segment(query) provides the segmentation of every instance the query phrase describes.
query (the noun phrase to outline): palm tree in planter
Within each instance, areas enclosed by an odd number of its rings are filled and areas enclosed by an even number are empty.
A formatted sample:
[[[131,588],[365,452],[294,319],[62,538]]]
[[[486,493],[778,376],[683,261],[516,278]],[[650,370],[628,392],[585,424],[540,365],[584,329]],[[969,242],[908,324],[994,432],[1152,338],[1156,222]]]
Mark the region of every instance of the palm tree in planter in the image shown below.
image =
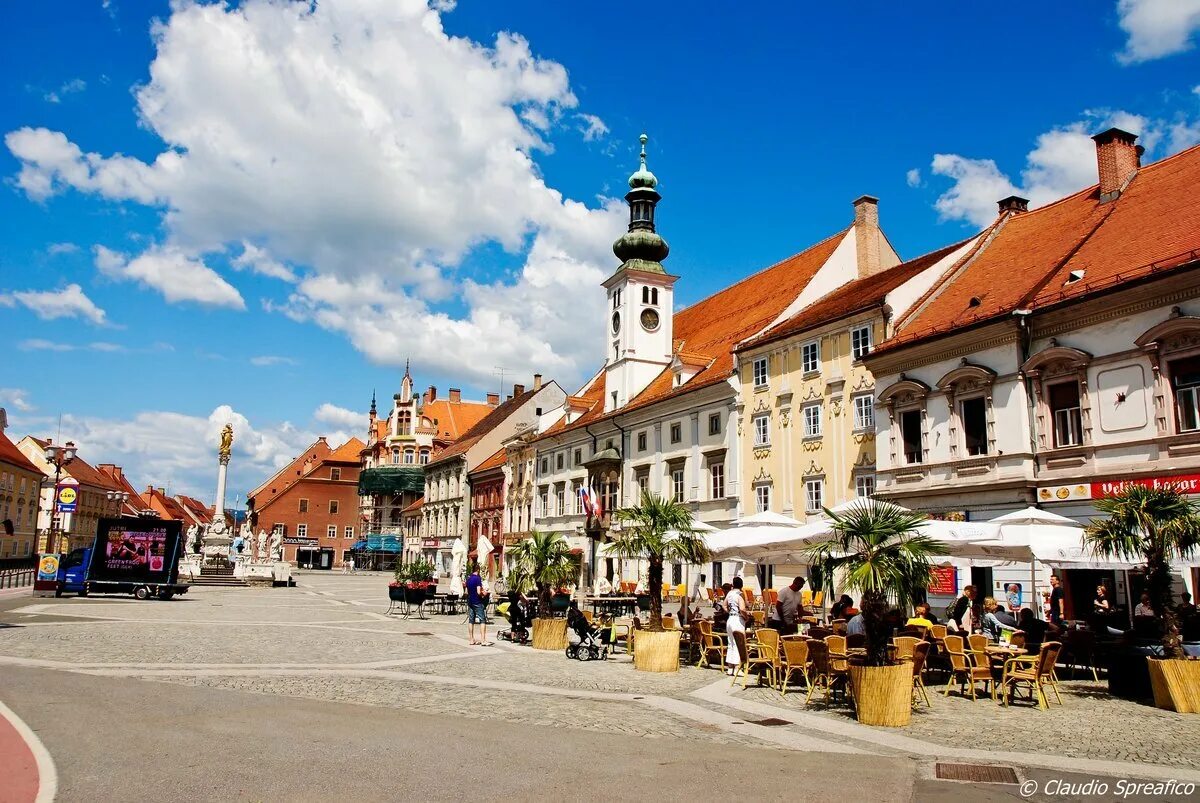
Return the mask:
[[[576,563],[571,554],[569,544],[561,534],[534,531],[528,537],[521,540],[508,552],[513,565],[510,586],[521,593],[532,584],[538,592],[538,614],[533,624],[532,644],[535,648],[551,650],[565,649],[567,643],[565,619],[554,619],[551,610],[551,600],[554,589],[572,580],[577,570]]]
[[[693,530],[691,512],[681,503],[644,491],[637,506],[615,510],[614,517],[622,525],[619,533],[606,548],[606,555],[629,559],[646,559],[649,565],[647,578],[650,601],[650,617],[647,631],[639,632],[634,653],[635,668],[653,671],[678,671],[680,630],[664,631],[662,625],[662,584],[664,562],[698,564],[706,561],[710,554],[702,535]]]
[[[1200,712],[1196,692],[1188,693],[1188,688],[1200,689],[1200,661],[1185,661],[1179,623],[1173,604],[1170,564],[1172,557],[1187,559],[1200,548],[1200,510],[1195,503],[1170,487],[1153,488],[1140,485],[1128,485],[1117,494],[1096,500],[1093,506],[1108,519],[1094,519],[1084,532],[1084,543],[1100,556],[1146,561],[1145,584],[1159,629],[1164,659],[1148,659],[1156,706],[1184,712]]]
[[[810,564],[817,568],[830,596],[834,591],[834,577],[842,578],[846,590],[859,593],[866,643],[865,659],[850,666],[850,673],[858,719],[866,724],[898,726],[907,725],[910,719],[912,686],[911,665],[889,661],[888,649],[891,633],[887,615],[893,599],[905,606],[916,591],[927,589],[932,579],[932,557],[948,553],[945,544],[922,534],[919,529],[926,516],[890,503],[864,498],[840,512],[824,510],[831,521],[832,537],[807,548]]]

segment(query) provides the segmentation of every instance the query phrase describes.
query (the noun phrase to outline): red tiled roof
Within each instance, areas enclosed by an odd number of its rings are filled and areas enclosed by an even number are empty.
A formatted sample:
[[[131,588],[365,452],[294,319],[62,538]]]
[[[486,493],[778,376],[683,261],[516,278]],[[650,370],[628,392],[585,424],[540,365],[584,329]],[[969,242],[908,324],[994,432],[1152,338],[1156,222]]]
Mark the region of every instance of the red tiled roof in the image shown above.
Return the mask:
[[[272,475],[265,481],[248,494],[248,498],[256,498],[274,482],[278,481],[277,495],[294,482],[302,475],[304,464],[311,459],[315,464],[332,451],[324,439],[318,439],[297,457]]]
[[[500,467],[504,465],[506,461],[506,449],[501,448],[470,472],[472,474],[479,473]]]
[[[39,475],[43,474],[40,469],[28,459],[4,433],[0,431],[0,462],[4,462],[26,471],[32,472]]]
[[[999,220],[972,263],[934,287],[908,320],[899,321],[899,333],[877,350],[884,351],[1011,314],[1016,309],[1034,310],[1101,292],[1120,283],[1174,269],[1200,260],[1200,206],[1195,201],[1195,188],[1200,185],[1200,145],[1142,168],[1118,199],[1101,204],[1096,185],[1041,208]],[[1083,279],[1067,284],[1072,271],[1083,271]]]
[[[356,437],[352,437],[328,455],[320,462],[340,462],[358,464],[360,461],[360,453],[365,448],[365,444],[361,440]]]
[[[887,294],[965,245],[970,240],[964,240],[929,253],[873,275],[847,283],[807,306],[796,314],[738,346],[739,351],[765,344],[835,321],[884,303]]]
[[[486,434],[500,424],[536,393],[541,389],[529,389],[493,408],[489,408],[490,412],[480,420],[454,443],[436,455],[426,466],[434,465],[465,453]]]
[[[187,521],[191,520],[181,504],[158,489],[151,487],[142,495],[153,508],[155,501],[160,507],[160,515],[164,515],[174,520]]]
[[[466,401],[452,402],[447,398],[440,398],[422,406],[421,416],[437,421],[437,433],[439,437],[456,440],[470,430],[492,412],[495,408],[483,403]]]
[[[678,350],[685,350],[692,360],[705,355],[712,361],[682,386],[674,386],[672,371],[667,367],[640,393],[619,410],[608,414],[603,413],[605,381],[603,370],[579,395],[595,402],[590,410],[569,424],[563,419],[548,429],[543,437],[578,428],[592,422],[631,411],[658,401],[726,381],[733,372],[733,352],[738,343],[760,331],[778,317],[796,298],[851,229],[847,228],[795,255],[760,271],[711,296],[675,313],[673,319],[673,335]]]
[[[64,472],[76,480],[81,484],[109,490],[123,490],[118,483],[110,477],[94,468],[76,453],[76,457],[64,467]],[[40,448],[45,449],[49,441],[30,436],[31,438]]]
[[[418,511],[423,506],[424,496],[416,498],[416,500],[403,509],[402,508],[401,514]]]

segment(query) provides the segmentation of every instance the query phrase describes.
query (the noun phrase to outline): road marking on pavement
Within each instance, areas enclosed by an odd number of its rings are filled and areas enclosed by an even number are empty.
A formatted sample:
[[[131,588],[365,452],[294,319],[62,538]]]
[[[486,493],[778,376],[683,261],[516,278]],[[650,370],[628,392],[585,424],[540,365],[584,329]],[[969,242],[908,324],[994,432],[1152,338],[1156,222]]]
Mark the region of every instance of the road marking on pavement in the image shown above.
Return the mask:
[[[34,757],[38,775],[38,786],[35,803],[52,803],[57,794],[58,778],[55,765],[49,753],[34,731],[9,708],[0,701],[0,714],[18,734]]]

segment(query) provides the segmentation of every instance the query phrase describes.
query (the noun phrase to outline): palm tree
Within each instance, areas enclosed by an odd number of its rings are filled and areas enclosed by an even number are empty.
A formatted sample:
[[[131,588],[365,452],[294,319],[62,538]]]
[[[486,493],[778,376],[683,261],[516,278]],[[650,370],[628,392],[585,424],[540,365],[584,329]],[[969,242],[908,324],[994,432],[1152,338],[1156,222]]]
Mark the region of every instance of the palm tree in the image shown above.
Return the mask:
[[[654,631],[662,631],[662,589],[663,567],[665,561],[696,564],[706,561],[710,554],[702,535],[693,530],[691,512],[682,504],[643,490],[639,506],[615,510],[614,517],[623,525],[620,533],[607,548],[607,554],[628,559],[645,559],[649,561],[648,580],[651,610],[648,628]]]
[[[866,639],[866,666],[888,666],[888,644],[891,634],[887,619],[890,596],[905,605],[918,590],[928,589],[932,575],[931,557],[947,553],[946,545],[919,532],[919,526],[926,518],[924,514],[908,510],[890,503],[868,498],[855,503],[840,513],[826,509],[825,513],[832,521],[833,537],[806,549],[812,565],[818,568],[828,593],[832,596],[835,576],[844,576],[845,589],[861,593],[860,607]]]
[[[1170,560],[1175,555],[1187,559],[1200,547],[1200,508],[1173,488],[1152,488],[1140,485],[1129,485],[1117,494],[1096,500],[1093,505],[1099,512],[1108,515],[1108,519],[1094,519],[1084,532],[1084,542],[1101,556],[1146,560],[1146,590],[1150,597],[1152,608],[1160,625],[1165,658],[1183,658],[1178,620],[1172,602]]]
[[[551,598],[553,589],[573,579],[576,572],[576,563],[572,557],[568,541],[560,534],[535,531],[511,548],[509,554],[514,563],[510,576],[510,586],[520,592],[532,582],[538,592],[538,618],[551,619]]]

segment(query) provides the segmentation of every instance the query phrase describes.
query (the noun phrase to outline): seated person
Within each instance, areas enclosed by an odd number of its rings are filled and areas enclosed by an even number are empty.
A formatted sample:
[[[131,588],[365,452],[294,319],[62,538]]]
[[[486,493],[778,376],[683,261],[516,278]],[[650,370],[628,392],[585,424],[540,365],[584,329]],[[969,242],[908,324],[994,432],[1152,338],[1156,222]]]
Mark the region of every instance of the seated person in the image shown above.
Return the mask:
[[[1013,626],[1007,626],[1002,623],[997,615],[1002,609],[993,597],[986,597],[983,602],[983,615],[981,619],[981,627],[985,635],[992,641],[1000,641],[1002,631],[1015,629],[1015,620],[1008,619],[1013,622]]]
[[[938,622],[933,614],[928,602],[918,602],[914,607],[914,615],[907,620],[906,626],[911,626],[922,627],[927,629]]]
[[[847,622],[847,635],[865,634],[865,626],[863,617],[861,613],[856,612]]]
[[[1026,651],[1032,654],[1038,652],[1049,630],[1049,624],[1036,618],[1032,609],[1027,607],[1020,610],[1019,629],[1024,632]]]
[[[1002,605],[997,604],[996,610],[992,614],[1002,627],[1015,630],[1018,626],[1017,619],[1007,610]]]

